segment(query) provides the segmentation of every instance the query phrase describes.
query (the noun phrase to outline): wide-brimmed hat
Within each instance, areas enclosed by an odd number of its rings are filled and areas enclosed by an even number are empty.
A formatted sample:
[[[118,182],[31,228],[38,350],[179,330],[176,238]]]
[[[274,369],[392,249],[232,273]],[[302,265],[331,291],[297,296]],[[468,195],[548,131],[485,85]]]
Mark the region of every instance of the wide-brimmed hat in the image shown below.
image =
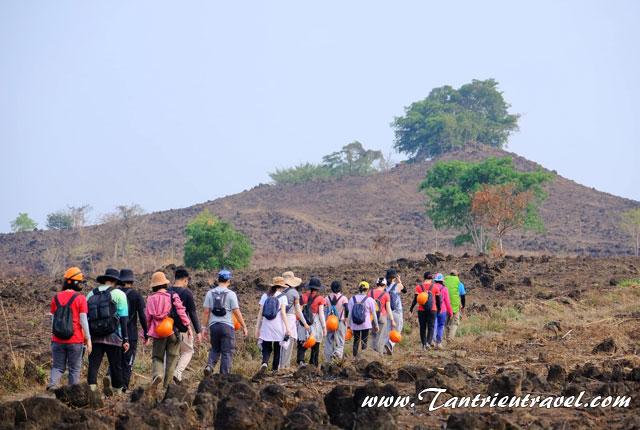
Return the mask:
[[[119,273],[119,284],[129,283],[133,283],[135,282],[134,275],[133,271],[130,269],[121,269]]]
[[[272,286],[275,286],[286,287],[287,285],[285,280],[284,277],[283,277],[277,276],[279,277],[274,277],[272,280]]]
[[[320,279],[316,277],[312,277],[309,281],[306,287],[311,290],[321,290],[325,288],[322,284]]]
[[[119,271],[113,268],[107,268],[105,271],[104,275],[101,275],[96,278],[96,280],[99,284],[103,284],[107,281],[112,281],[119,282]]]
[[[391,268],[387,270],[386,273],[385,277],[388,279],[392,279],[397,277],[397,273],[398,274],[396,269]]]
[[[295,276],[293,271],[287,271],[282,274],[283,279],[284,278],[286,285],[290,286],[291,287],[297,287],[302,283],[302,279]]]
[[[164,273],[160,271],[153,273],[151,279],[150,284],[150,288],[154,288],[160,286],[164,286],[170,284],[170,281],[169,281]]]

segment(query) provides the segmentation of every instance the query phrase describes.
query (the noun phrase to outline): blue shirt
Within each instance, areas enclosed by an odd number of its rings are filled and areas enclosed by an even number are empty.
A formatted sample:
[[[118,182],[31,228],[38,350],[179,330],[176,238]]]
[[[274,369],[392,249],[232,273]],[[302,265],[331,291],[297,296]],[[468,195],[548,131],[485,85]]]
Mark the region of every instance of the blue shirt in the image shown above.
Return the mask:
[[[461,296],[466,294],[466,292],[465,287],[463,283],[461,282],[460,281],[458,288],[460,297]]]

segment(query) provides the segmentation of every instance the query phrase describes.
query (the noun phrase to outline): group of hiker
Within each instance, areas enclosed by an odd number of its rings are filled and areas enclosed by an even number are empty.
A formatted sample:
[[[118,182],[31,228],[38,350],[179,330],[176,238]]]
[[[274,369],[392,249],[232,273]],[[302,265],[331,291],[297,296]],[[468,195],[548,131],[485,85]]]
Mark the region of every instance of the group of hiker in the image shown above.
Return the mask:
[[[149,286],[151,293],[146,300],[134,287],[134,273],[129,269],[109,269],[95,279],[99,285],[85,295],[80,294],[87,281],[80,268],[72,267],[64,273],[62,290],[51,300],[52,328],[52,368],[48,389],[58,388],[64,371],[69,368],[69,384],[79,383],[83,355],[87,351],[89,363],[87,381],[92,390],[97,390],[98,372],[106,354],[109,366],[102,383],[105,396],[129,390],[140,335],[146,345],[152,342],[152,366],[151,387],[179,384],[194,352],[194,346],[207,332],[211,345],[204,373],[210,376],[220,361],[220,373],[230,373],[235,349],[235,332],[240,329],[246,337],[248,330],[235,292],[231,290],[232,271],[224,269],[219,271],[204,299],[202,321],[207,323],[201,326],[192,292],[189,288],[190,276],[185,268],[176,268],[173,284],[162,271],[153,273]],[[312,277],[305,283],[290,270],[272,279],[269,289],[260,298],[255,334],[262,356],[260,372],[265,373],[270,363],[273,371],[291,367],[295,349],[295,365],[303,366],[307,363],[319,367],[321,345],[324,345],[324,362],[343,358],[345,342],[353,338],[353,357],[370,346],[377,353],[392,355],[396,344],[400,342],[404,321],[403,305],[401,295],[408,292],[397,271],[390,269],[372,284],[364,280],[358,283],[358,292],[350,298],[344,294],[341,280],[331,282],[328,293],[318,277]],[[416,285],[410,313],[417,307],[422,349],[441,348],[444,340],[452,340],[455,336],[465,302],[465,288],[454,269],[449,275],[425,273]]]

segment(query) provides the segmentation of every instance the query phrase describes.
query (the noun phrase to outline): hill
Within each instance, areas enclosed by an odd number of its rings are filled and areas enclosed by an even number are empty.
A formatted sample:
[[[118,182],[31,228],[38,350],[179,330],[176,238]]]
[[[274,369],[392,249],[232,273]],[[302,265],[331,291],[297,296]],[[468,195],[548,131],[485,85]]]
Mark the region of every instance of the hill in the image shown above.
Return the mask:
[[[399,165],[389,171],[363,177],[353,177],[295,185],[260,185],[244,192],[185,208],[152,213],[142,217],[131,241],[134,249],[127,263],[139,270],[150,270],[161,265],[181,260],[185,223],[205,208],[231,222],[251,239],[255,249],[254,266],[262,267],[302,264],[330,265],[355,261],[382,261],[399,256],[420,256],[437,248],[441,251],[462,253],[471,249],[453,248],[451,241],[455,232],[438,233],[437,238],[430,221],[424,217],[424,196],[416,190],[433,160],[420,163]],[[622,211],[637,207],[640,203],[588,188],[557,175],[547,187],[549,197],[540,210],[548,231],[541,235],[520,232],[510,235],[504,244],[510,253],[584,254],[593,256],[626,255],[632,251],[629,241],[616,226],[617,215]],[[101,270],[108,264],[121,265],[122,261],[114,261],[114,252],[108,241],[118,232],[119,226],[106,224],[65,232],[47,231],[0,235],[0,268],[5,274],[31,271],[56,273],[63,266],[82,260],[87,269]],[[484,147],[473,146],[440,158],[475,161],[491,156],[512,156],[517,167],[523,171],[541,167],[534,162],[505,151]],[[71,258],[59,250],[71,250]]]

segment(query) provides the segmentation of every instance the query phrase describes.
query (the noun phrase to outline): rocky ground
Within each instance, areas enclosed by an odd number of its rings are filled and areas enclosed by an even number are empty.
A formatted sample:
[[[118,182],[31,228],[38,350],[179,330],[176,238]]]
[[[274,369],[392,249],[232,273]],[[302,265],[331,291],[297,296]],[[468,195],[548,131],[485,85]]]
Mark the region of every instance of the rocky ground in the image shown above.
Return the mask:
[[[418,346],[417,320],[408,313],[410,293],[404,297],[406,326],[402,342],[391,358],[368,351],[354,360],[351,356],[351,341],[346,344],[347,357],[340,363],[324,364],[320,370],[309,367],[254,377],[260,361],[254,339],[239,336],[233,376],[203,378],[202,371],[206,354],[204,346],[198,350],[183,385],[153,392],[147,389],[150,351],[141,349],[134,390],[121,398],[102,398],[89,392],[85,384],[58,391],[55,396],[42,394],[49,367],[47,307],[56,285],[49,279],[5,279],[0,282],[0,296],[8,346],[0,351],[4,365],[0,374],[3,402],[0,406],[0,428],[216,428],[220,429],[271,428],[361,428],[538,429],[599,428],[640,429],[640,286],[640,260],[632,258],[606,258],[509,257],[497,260],[474,257],[455,258],[429,254],[423,261],[398,260],[388,264],[347,265],[331,268],[293,268],[304,279],[315,273],[327,284],[334,279],[341,279],[350,293],[361,279],[373,280],[388,266],[397,267],[409,288],[424,270],[443,271],[458,268],[468,290],[467,311],[456,340],[441,351],[422,351]],[[585,390],[585,397],[616,395],[632,396],[629,408],[491,409],[443,409],[428,412],[429,397],[419,402],[416,394],[429,386],[448,389],[443,397],[503,394],[574,395]],[[237,272],[234,286],[247,320],[254,321],[258,298],[269,279],[283,269]],[[411,404],[404,408],[360,408],[365,395],[411,395]],[[198,298],[205,294],[207,273],[195,274],[193,287]],[[139,288],[145,292],[150,274],[141,275]]]

